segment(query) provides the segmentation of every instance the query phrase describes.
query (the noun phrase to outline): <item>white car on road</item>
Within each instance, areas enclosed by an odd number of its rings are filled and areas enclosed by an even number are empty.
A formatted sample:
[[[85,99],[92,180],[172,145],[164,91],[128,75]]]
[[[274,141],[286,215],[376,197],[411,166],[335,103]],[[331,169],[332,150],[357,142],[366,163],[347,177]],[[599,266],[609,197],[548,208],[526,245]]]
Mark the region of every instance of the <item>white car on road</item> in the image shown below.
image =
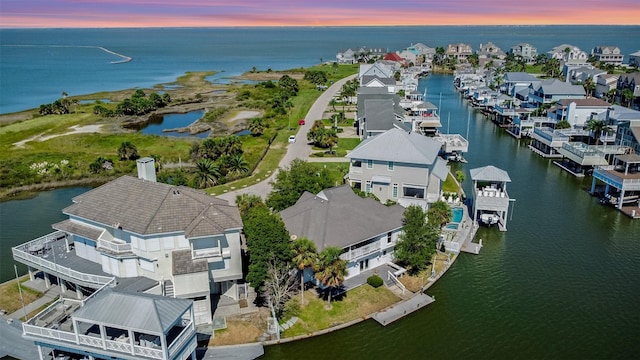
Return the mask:
[[[295,143],[296,140],[295,135],[290,135],[288,139],[288,142],[291,143]]]

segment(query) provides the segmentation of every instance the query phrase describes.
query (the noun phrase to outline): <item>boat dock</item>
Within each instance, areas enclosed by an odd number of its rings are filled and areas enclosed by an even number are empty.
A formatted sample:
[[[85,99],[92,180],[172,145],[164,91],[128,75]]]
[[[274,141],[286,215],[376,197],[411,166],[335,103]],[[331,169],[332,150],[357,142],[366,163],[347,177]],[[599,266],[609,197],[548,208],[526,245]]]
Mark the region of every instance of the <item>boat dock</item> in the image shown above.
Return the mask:
[[[435,299],[423,293],[419,293],[406,301],[404,301],[394,306],[377,313],[372,316],[377,322],[384,326],[385,326],[405,316],[430,304],[435,301]]]

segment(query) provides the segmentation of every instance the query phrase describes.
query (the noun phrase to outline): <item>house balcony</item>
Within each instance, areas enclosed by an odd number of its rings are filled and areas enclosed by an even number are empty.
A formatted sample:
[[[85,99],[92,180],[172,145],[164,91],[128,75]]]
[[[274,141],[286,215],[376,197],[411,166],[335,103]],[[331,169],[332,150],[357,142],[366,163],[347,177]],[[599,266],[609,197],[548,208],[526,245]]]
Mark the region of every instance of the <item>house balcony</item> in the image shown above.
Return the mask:
[[[482,189],[476,189],[476,198],[475,196],[476,207],[479,209],[494,211],[504,211],[508,209],[509,203],[509,196],[507,192],[503,190],[493,187],[486,187]]]
[[[590,146],[580,142],[569,142],[562,145],[558,152],[565,157],[582,166],[608,166],[607,155],[619,155],[624,154],[626,148],[614,146]]]
[[[101,332],[92,324],[86,324],[72,320],[73,312],[83,306],[89,298],[82,301],[67,299],[58,300],[27,322],[23,323],[23,336],[37,342],[89,352],[127,359],[164,359],[171,358],[187,346],[189,353],[196,349],[195,327],[191,319],[183,319],[171,329],[165,337],[164,341],[160,341],[160,336],[141,333],[132,329],[119,329],[118,335]],[[168,344],[165,349],[161,343]]]
[[[539,141],[545,145],[557,148],[561,147],[566,142],[570,141],[570,137],[563,132],[558,132],[551,128],[547,127],[537,127],[533,130],[532,138]]]
[[[380,245],[378,241],[372,243],[349,251],[344,253],[340,257],[344,260],[351,261],[364,256],[380,251]]]
[[[84,272],[77,271],[58,263],[64,259],[56,260],[56,258],[65,253],[69,247],[64,244],[60,244],[66,241],[66,234],[61,231],[57,231],[12,248],[13,258],[17,261],[31,267],[50,273],[55,274],[65,280],[71,281],[75,283],[93,288],[98,288],[110,282],[114,277],[97,275]]]
[[[512,107],[505,107],[501,105],[496,104],[494,107],[494,111],[498,114],[504,117],[515,117],[516,113],[516,109]]]
[[[227,257],[230,256],[230,249],[228,248],[214,247],[216,248],[193,249],[192,252],[192,259],[199,259],[204,258],[219,257],[223,256]]]
[[[462,136],[458,134],[441,134],[434,138],[442,143],[443,143],[443,151],[446,153],[454,153],[452,152],[466,153],[468,150],[469,142]]]
[[[627,191],[640,191],[640,172],[627,173],[625,174],[619,167],[611,166],[598,166],[594,168],[593,177],[617,189]]]
[[[117,255],[133,255],[132,248],[130,243],[112,241],[100,238],[97,242],[97,251],[105,250],[112,254]]]

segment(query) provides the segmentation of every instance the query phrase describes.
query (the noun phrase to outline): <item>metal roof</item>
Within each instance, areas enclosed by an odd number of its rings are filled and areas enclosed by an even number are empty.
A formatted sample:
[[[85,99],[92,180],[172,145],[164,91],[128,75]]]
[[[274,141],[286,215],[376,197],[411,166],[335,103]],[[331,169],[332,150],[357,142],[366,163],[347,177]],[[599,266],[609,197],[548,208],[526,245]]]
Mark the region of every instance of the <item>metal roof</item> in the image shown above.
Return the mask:
[[[104,288],[87,301],[85,305],[73,314],[72,317],[83,322],[102,324],[119,328],[130,329],[144,333],[165,334],[181,317],[192,305],[192,301],[142,293],[131,293],[114,290],[110,288]]]
[[[485,181],[508,182],[512,182],[507,172],[491,165],[483,167],[471,169],[470,172],[472,180],[476,181]]]
[[[435,162],[442,144],[438,141],[432,138],[426,137],[415,132],[410,133],[398,128],[393,128],[379,135],[367,139],[359,144],[353,151],[346,155],[349,158],[385,161],[392,161],[400,163],[419,164],[431,165]]]
[[[404,208],[398,205],[388,207],[371,198],[362,198],[355,194],[348,184],[342,186],[326,189],[316,195],[306,192],[302,195],[294,205],[280,212],[282,218],[289,233],[298,237],[306,237],[315,243],[319,252],[329,246],[337,246],[342,248],[403,227]]]

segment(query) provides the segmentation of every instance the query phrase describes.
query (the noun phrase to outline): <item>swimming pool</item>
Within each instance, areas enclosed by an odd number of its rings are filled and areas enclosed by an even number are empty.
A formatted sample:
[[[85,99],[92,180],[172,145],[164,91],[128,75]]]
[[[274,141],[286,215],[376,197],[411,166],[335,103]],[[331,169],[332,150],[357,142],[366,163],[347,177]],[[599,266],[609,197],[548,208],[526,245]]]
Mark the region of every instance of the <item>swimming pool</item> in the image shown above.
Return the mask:
[[[461,207],[455,207],[451,209],[452,211],[452,223],[459,223],[462,221],[463,215],[463,208]]]

